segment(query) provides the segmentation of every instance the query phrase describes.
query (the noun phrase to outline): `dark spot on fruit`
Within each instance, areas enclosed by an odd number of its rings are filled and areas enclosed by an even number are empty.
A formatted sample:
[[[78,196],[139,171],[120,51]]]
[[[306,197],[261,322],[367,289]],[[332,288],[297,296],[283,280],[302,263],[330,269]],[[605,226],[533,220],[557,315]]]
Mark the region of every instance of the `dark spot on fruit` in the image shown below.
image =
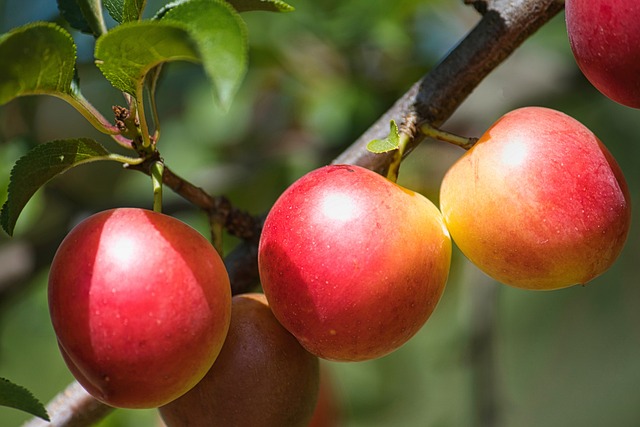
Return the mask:
[[[341,170],[345,170],[348,172],[355,172],[351,165],[348,165],[344,164],[342,165],[333,165],[333,167],[331,168],[329,168],[329,172],[331,172]]]

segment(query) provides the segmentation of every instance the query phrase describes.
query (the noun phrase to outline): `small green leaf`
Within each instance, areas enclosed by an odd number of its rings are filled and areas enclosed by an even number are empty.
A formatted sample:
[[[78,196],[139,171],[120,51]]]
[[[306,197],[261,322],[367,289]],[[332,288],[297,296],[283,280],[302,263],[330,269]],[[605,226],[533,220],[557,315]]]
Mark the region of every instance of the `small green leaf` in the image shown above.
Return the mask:
[[[75,44],[71,36],[67,31],[55,24],[49,23],[34,23],[20,27],[0,36],[0,93],[0,105],[4,104],[19,96],[39,94],[48,94],[58,96],[72,93],[72,83],[74,75],[76,55],[76,49]]]
[[[198,51],[189,33],[182,24],[172,22],[145,21],[123,24],[111,30],[97,40],[95,52],[98,67],[113,86],[136,97],[137,90],[143,83],[147,73],[156,66],[166,62],[180,60],[199,62],[200,58]]]
[[[131,22],[140,20],[143,11],[146,5],[146,0],[104,0],[105,7],[112,18],[119,23]]]
[[[124,0],[104,0],[103,3],[109,14],[116,22],[121,23],[123,22]]]
[[[294,7],[280,0],[228,0],[226,1],[238,12],[262,11],[279,12],[290,12],[294,10]],[[163,6],[157,13],[154,19],[162,19],[168,11],[184,3],[191,1],[192,0],[177,0]]]
[[[64,19],[74,28],[84,33],[93,33],[93,31],[86,19],[79,5],[76,0],[57,0],[58,8]]]
[[[0,213],[0,224],[7,234],[12,235],[19,215],[27,203],[36,191],[55,176],[71,168],[87,162],[112,159],[109,152],[97,142],[91,139],[83,138],[77,139],[56,140],[37,146],[28,152],[15,163],[12,169],[8,190],[8,196]]]
[[[102,5],[100,0],[57,0],[58,8],[65,20],[67,20],[72,27],[85,33],[93,34],[97,36],[107,31],[104,21],[102,11]]]
[[[175,22],[185,25],[196,43],[205,71],[214,84],[215,93],[223,108],[228,108],[246,72],[248,59],[247,46],[247,33],[245,24],[236,11],[226,2],[219,0],[189,0],[179,4],[164,13],[161,22]]]
[[[119,131],[107,121],[81,94],[75,72],[76,46],[70,34],[64,29],[54,23],[35,23],[20,27],[0,36],[0,106],[20,96],[35,95],[52,95],[64,100],[77,110],[100,131],[109,134],[115,134]]]
[[[40,401],[36,399],[30,391],[23,387],[13,383],[6,379],[0,377],[0,405],[20,410],[41,418],[47,421],[51,421],[44,406]]]
[[[227,0],[238,12],[257,11],[287,12],[293,11],[294,7],[280,0]]]
[[[370,152],[377,153],[383,153],[395,150],[399,148],[400,137],[399,133],[398,128],[394,120],[391,120],[390,125],[390,133],[386,138],[382,139],[378,139],[368,142],[367,148]]]

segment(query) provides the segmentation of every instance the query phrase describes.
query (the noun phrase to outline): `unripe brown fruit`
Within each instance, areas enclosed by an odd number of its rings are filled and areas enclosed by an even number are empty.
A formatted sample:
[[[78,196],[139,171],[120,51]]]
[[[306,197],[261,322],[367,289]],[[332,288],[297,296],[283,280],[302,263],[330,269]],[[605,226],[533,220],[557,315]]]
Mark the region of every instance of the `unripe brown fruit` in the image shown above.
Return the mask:
[[[306,351],[290,333],[280,325],[270,310],[263,294],[244,294],[233,297],[231,322],[226,341],[216,362],[201,382],[180,398],[160,408],[161,415],[168,427],[307,427],[316,405],[319,383],[319,364],[317,358]]]

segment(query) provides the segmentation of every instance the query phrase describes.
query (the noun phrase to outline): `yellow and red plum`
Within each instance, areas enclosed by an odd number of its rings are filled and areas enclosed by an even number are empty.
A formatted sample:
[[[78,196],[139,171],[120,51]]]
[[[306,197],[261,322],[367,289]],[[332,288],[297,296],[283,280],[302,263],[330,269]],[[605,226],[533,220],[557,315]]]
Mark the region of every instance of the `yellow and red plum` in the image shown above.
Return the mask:
[[[479,141],[452,166],[443,179],[440,198],[441,210],[453,240],[465,255],[483,271],[500,282],[520,288],[545,290],[562,288],[577,284],[585,284],[608,269],[621,252],[629,230],[631,213],[629,192],[622,171],[608,150],[594,134],[578,121],[558,111],[539,107],[524,107],[504,115],[481,137]]]
[[[377,358],[392,352],[412,337],[425,323],[436,306],[444,289],[450,267],[451,241],[439,211],[430,201],[421,195],[406,189],[367,169],[349,165],[331,165],[314,170],[293,183],[278,199],[266,218],[258,250],[259,272],[265,294],[276,317],[310,352],[322,358],[340,361],[355,361]]]

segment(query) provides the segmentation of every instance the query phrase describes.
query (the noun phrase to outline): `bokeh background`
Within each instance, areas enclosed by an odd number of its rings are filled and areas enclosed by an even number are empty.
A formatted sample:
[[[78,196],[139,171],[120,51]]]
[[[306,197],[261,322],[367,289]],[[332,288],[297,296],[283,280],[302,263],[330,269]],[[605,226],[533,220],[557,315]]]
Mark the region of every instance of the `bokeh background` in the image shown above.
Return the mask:
[[[612,269],[587,286],[551,292],[529,292],[502,286],[480,272],[455,250],[448,288],[434,314],[419,334],[394,354],[366,363],[326,363],[341,409],[341,427],[543,426],[620,427],[640,425],[640,408],[637,391],[640,386],[640,241],[637,208],[626,248]],[[160,150],[170,168],[213,194],[226,194],[234,204],[255,214],[265,212],[287,185],[307,171],[327,163],[352,142],[416,81],[444,56],[476,23],[480,15],[460,0],[338,1],[290,0],[297,10],[291,14],[246,13],[250,43],[250,70],[230,111],[224,115],[216,106],[203,72],[193,64],[170,64],[158,95],[162,126]],[[83,165],[53,180],[28,204],[12,239],[0,234],[0,375],[26,387],[45,403],[72,380],[58,352],[48,316],[46,289],[48,266],[58,244],[73,225],[91,213],[117,206],[151,207],[152,196],[149,178],[111,163]],[[562,13],[535,35],[486,79],[443,127],[449,131],[477,137],[499,116],[519,106],[539,105],[560,109],[591,127],[617,158],[628,180],[634,206],[640,205],[640,111],[618,105],[599,94],[581,75],[570,53]],[[29,96],[0,107],[0,202],[5,198],[10,168],[17,158],[38,143],[59,138],[91,136],[118,150],[113,142],[93,130],[79,114],[58,99]],[[437,201],[440,179],[463,151],[440,141],[425,141],[403,164],[399,182]],[[113,104],[124,104],[120,94],[109,86],[92,63],[92,38],[76,33],[79,50],[79,70],[83,92],[106,115]],[[54,0],[0,0],[0,33],[35,20],[59,20]],[[104,427],[157,426],[156,411],[117,410],[98,425]],[[197,209],[167,191],[164,211],[188,222],[207,236],[206,219]],[[0,427],[17,426],[30,417],[15,410],[0,407]],[[149,0],[150,15],[164,3]]]

